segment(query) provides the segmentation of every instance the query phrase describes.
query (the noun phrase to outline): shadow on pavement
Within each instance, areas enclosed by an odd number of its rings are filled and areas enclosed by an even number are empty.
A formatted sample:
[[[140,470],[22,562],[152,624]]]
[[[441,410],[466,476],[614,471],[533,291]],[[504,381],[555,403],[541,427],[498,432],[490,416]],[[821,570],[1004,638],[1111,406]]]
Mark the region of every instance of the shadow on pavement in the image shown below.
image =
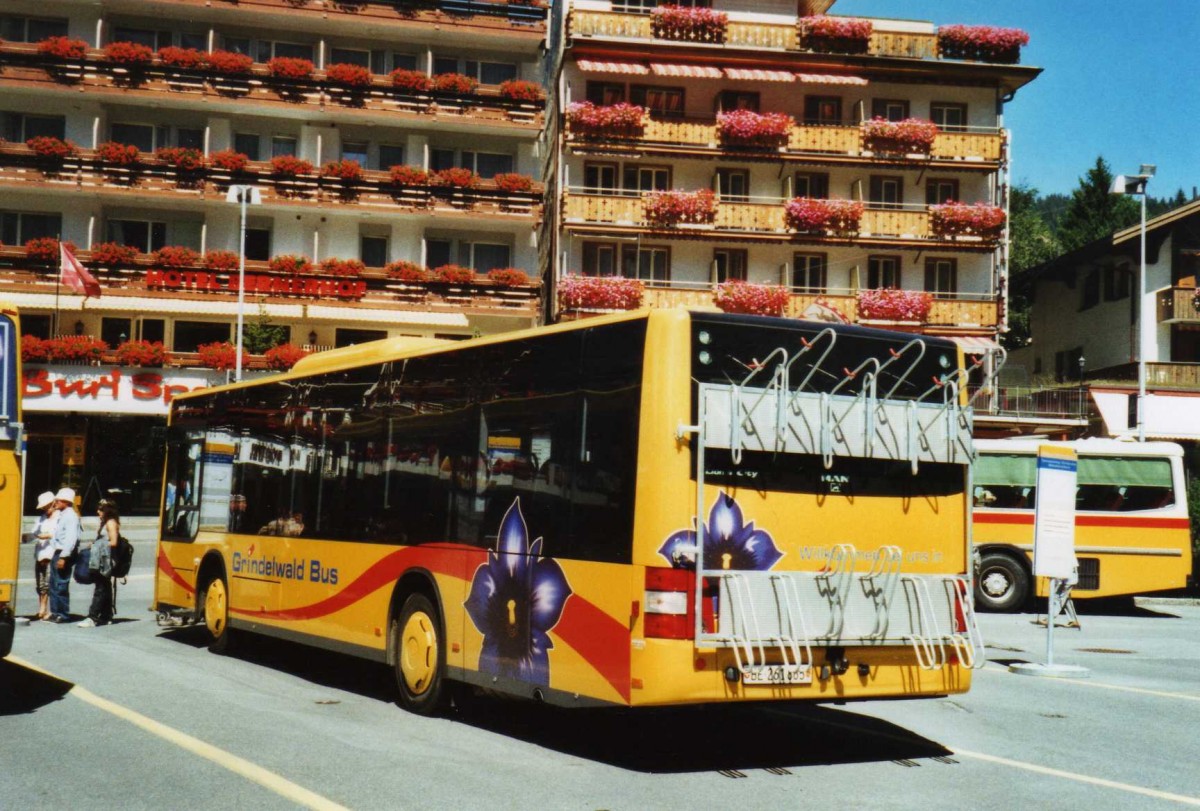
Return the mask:
[[[1169,611],[1168,607],[1164,606],[1149,607],[1136,605],[1134,597],[1130,596],[1102,598],[1074,601],[1077,613],[1081,616],[1101,616],[1179,619],[1178,615]]]
[[[0,692],[0,716],[14,715],[31,713],[46,705],[62,699],[72,688],[73,684],[49,675],[43,674],[7,660],[0,660],[0,685],[4,685]]]

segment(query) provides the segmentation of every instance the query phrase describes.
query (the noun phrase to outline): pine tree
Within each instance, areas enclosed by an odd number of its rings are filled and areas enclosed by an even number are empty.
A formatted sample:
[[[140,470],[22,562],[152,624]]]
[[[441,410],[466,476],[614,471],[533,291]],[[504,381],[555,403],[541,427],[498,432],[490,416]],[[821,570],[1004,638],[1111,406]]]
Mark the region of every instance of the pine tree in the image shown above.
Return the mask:
[[[1027,344],[1030,338],[1029,316],[1031,284],[1024,276],[1026,271],[1061,254],[1061,249],[1042,213],[1037,190],[1026,185],[1012,187],[1009,210],[1010,221],[1009,294],[1009,330],[1004,337],[1005,348],[1016,349]]]
[[[1057,236],[1064,252],[1069,252],[1138,222],[1140,218],[1140,203],[1130,196],[1110,194],[1110,190],[1114,177],[1107,162],[1102,157],[1098,157],[1095,164],[1079,182],[1079,187],[1073,191],[1071,200],[1060,222]]]

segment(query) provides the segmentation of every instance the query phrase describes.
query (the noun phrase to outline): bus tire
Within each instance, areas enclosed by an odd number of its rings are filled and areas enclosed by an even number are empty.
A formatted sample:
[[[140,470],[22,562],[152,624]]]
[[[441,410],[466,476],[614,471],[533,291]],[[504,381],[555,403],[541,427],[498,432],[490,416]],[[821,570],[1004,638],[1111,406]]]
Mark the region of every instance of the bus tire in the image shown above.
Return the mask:
[[[996,612],[1015,612],[1025,605],[1030,595],[1031,577],[1026,567],[1011,555],[1001,552],[987,552],[982,555],[976,586],[976,604],[980,609]]]
[[[208,647],[211,652],[221,654],[228,652],[231,646],[232,632],[228,624],[228,588],[224,577],[218,574],[206,583],[202,600],[204,623],[210,637]]]
[[[405,599],[398,619],[392,627],[395,656],[395,673],[399,695],[399,704],[406,710],[422,715],[433,715],[442,708],[444,693],[445,649],[439,623],[438,611],[431,600],[424,593],[412,593]]]

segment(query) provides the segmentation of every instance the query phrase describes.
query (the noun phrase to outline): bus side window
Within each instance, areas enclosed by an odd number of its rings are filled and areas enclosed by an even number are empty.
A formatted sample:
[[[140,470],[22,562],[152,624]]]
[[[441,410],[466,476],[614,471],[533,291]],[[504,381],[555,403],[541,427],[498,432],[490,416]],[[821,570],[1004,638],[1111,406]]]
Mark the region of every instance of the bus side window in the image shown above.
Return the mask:
[[[1160,509],[1172,506],[1175,502],[1173,489],[1169,487],[1131,486],[1127,490],[1124,502],[1119,509],[1124,512],[1142,511]]]

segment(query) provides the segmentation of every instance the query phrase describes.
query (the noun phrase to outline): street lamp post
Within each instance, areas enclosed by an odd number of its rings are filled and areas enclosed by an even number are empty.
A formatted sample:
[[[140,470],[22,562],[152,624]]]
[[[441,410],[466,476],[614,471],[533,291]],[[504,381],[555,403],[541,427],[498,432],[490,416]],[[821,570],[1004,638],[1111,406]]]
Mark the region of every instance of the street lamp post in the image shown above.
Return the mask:
[[[239,262],[235,359],[235,382],[241,382],[243,366],[242,360],[243,346],[244,312],[245,245],[247,226],[247,208],[249,204],[261,205],[261,194],[258,187],[247,185],[231,185],[227,193],[226,202],[240,204]]]
[[[1119,175],[1114,179],[1110,192],[1114,194],[1136,196],[1140,198],[1140,255],[1138,281],[1138,382],[1137,409],[1137,437],[1139,442],[1145,442],[1146,361],[1147,333],[1152,327],[1145,305],[1146,247],[1146,196],[1148,181],[1156,173],[1156,166],[1151,164],[1141,164],[1139,173],[1135,175]],[[1149,340],[1155,339],[1152,333]]]
[[[1087,412],[1084,407],[1085,397],[1084,379],[1085,357],[1081,354],[1078,359],[1079,375],[1079,390],[1078,413],[1081,417]]]

